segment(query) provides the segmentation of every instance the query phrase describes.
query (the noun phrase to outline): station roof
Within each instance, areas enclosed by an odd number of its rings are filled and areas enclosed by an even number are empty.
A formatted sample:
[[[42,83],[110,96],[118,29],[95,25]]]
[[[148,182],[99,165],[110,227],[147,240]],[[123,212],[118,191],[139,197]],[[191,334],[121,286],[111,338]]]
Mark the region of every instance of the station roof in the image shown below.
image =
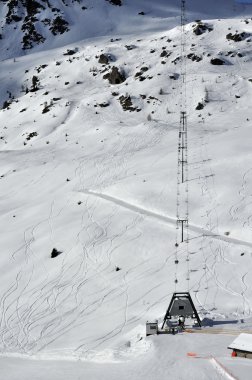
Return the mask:
[[[252,352],[252,334],[241,333],[228,347],[228,348],[232,349],[236,349],[241,351]]]

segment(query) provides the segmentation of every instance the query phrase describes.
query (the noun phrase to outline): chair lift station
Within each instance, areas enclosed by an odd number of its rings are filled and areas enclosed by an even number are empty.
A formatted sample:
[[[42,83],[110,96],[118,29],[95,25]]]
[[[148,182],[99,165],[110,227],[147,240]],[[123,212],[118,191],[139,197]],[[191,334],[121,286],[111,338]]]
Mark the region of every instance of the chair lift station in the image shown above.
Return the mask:
[[[176,330],[176,332],[183,331],[184,327],[184,323],[186,319],[190,319],[194,320],[194,326],[201,327],[201,323],[200,319],[189,292],[175,292],[172,297],[169,305],[163,320],[161,330],[158,329],[158,321],[154,322],[146,322],[146,336],[166,333],[170,333],[174,334]]]
[[[181,73],[180,77],[182,78],[181,85],[181,105],[179,133],[178,144],[178,167],[177,190],[177,229],[181,228],[181,244],[186,244],[188,246],[188,180],[188,160],[187,129],[186,96],[186,36],[185,27],[186,23],[185,0],[181,0]],[[197,326],[201,327],[201,322],[189,292],[176,292],[176,285],[178,281],[175,273],[175,289],[163,321],[161,331],[158,330],[158,322],[146,322],[146,336],[165,332],[172,333],[183,331],[185,320],[190,318],[196,322]],[[179,264],[177,249],[179,245],[178,241],[176,240],[175,248],[176,246],[175,265]],[[185,199],[181,199],[181,187],[183,187]],[[186,210],[182,210],[180,207],[181,202],[186,205]],[[187,261],[189,266],[189,261],[188,248],[187,249]],[[164,329],[165,323],[169,329]]]
[[[198,322],[198,326],[201,326],[201,322],[196,309],[193,302],[189,292],[175,292],[173,295],[167,310],[163,321],[162,328],[163,329],[165,324],[169,319],[174,318],[184,317],[185,318],[190,318]]]

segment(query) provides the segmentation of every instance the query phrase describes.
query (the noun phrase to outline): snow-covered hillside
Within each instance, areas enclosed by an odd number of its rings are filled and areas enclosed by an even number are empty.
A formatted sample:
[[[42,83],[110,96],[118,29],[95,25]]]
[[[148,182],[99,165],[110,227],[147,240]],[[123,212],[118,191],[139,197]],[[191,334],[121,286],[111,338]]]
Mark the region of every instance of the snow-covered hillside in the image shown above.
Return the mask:
[[[129,372],[141,377],[140,370],[151,356],[156,370],[145,370],[145,378],[158,378],[157,360],[166,344],[177,349],[168,362],[177,364],[182,354],[185,366],[176,372],[176,379],[184,379],[192,365],[184,350],[200,350],[205,357],[217,356],[225,361],[229,353],[226,349],[233,336],[215,337],[193,336],[194,347],[188,336],[144,338],[145,320],[162,319],[173,291],[189,290],[202,319],[209,325],[221,325],[239,331],[251,328],[252,195],[251,136],[252,111],[251,106],[252,85],[251,62],[252,20],[249,16],[250,7],[225,0],[219,9],[217,0],[208,5],[188,0],[188,20],[193,20],[186,25],[187,85],[187,102],[189,141],[189,244],[181,244],[178,249],[179,263],[175,264],[177,163],[178,126],[180,115],[181,83],[180,72],[181,42],[179,2],[145,1],[124,1],[121,7],[102,1],[65,3],[57,1],[58,7],[66,13],[70,31],[54,37],[44,27],[45,42],[22,52],[21,38],[14,42],[15,34],[3,35],[2,52],[3,59],[0,64],[1,91],[0,132],[1,187],[0,210],[1,235],[0,278],[0,346],[5,379],[20,379],[19,366],[23,367],[23,358],[78,360],[93,362],[75,371],[66,365],[65,378],[78,379],[86,368],[86,377],[96,379],[102,367],[98,369],[94,362],[111,362],[103,378],[114,378],[125,372],[125,361],[129,362]],[[192,379],[224,378],[214,365],[207,363],[192,369]],[[43,364],[33,362],[24,371],[24,379],[42,368]],[[80,8],[85,6],[83,14],[90,14],[85,25],[79,18]],[[64,378],[56,365],[51,379]],[[162,367],[163,373],[171,377],[171,365]],[[0,11],[3,18],[9,2],[4,2]],[[14,26],[12,22],[2,27],[5,31]],[[51,378],[41,372],[37,379]],[[8,357],[22,357],[12,363]],[[51,259],[52,252],[60,254]]]
[[[167,30],[179,24],[180,20],[180,0],[157,0],[153,1],[139,0],[38,0],[5,0],[0,2],[0,48],[1,60],[27,54],[31,51],[38,51],[63,46],[70,43],[74,43],[83,39],[107,35],[113,36],[117,33],[127,35],[135,33]],[[250,15],[249,7],[232,0],[213,0],[209,3],[196,0],[188,0],[188,22],[197,19],[209,19],[217,17],[236,17]]]

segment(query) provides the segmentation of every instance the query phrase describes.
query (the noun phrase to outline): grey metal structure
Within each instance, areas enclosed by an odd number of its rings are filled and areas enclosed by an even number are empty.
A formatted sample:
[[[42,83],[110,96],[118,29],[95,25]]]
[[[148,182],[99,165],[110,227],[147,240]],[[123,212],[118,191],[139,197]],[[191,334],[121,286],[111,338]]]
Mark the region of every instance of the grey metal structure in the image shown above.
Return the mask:
[[[180,46],[181,50],[180,55],[181,55],[180,80],[180,91],[181,95],[180,108],[181,108],[178,141],[178,151],[177,174],[177,224],[177,229],[181,229],[181,243],[185,242],[188,243],[189,212],[189,196],[188,173],[188,137],[187,114],[187,95],[186,91],[187,83],[187,75],[186,71],[187,59],[187,40],[185,27],[186,23],[186,0],[181,0],[181,41]]]
[[[193,302],[189,292],[175,292],[173,295],[165,315],[163,322],[162,329],[164,328],[165,322],[173,317],[178,317],[182,316],[186,318],[191,318],[197,320],[199,326],[201,326],[201,322],[196,309]]]
[[[158,322],[148,322],[147,320],[146,325],[146,336],[153,335],[159,334],[158,333]]]

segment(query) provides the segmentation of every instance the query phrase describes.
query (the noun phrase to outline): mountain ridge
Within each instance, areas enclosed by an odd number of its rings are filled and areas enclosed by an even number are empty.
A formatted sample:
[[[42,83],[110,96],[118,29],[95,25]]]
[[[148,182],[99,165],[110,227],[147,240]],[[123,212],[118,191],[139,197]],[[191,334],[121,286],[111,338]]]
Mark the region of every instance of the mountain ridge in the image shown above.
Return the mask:
[[[0,52],[2,59],[28,54],[31,50],[37,51],[66,45],[87,38],[105,35],[122,34],[140,31],[152,27],[153,31],[163,28],[166,22],[168,29],[178,24],[180,9],[180,2],[173,0],[168,1],[158,0],[157,4],[150,1],[139,0],[137,3],[131,0],[124,1],[92,0],[22,0],[6,0],[0,3],[0,17],[1,27]],[[249,7],[243,4],[234,5],[232,0],[224,0],[220,6],[217,0],[212,1],[211,13],[209,7],[196,0],[190,0],[188,4],[188,21],[192,21],[204,12],[205,18],[222,17],[238,16],[246,13]]]

